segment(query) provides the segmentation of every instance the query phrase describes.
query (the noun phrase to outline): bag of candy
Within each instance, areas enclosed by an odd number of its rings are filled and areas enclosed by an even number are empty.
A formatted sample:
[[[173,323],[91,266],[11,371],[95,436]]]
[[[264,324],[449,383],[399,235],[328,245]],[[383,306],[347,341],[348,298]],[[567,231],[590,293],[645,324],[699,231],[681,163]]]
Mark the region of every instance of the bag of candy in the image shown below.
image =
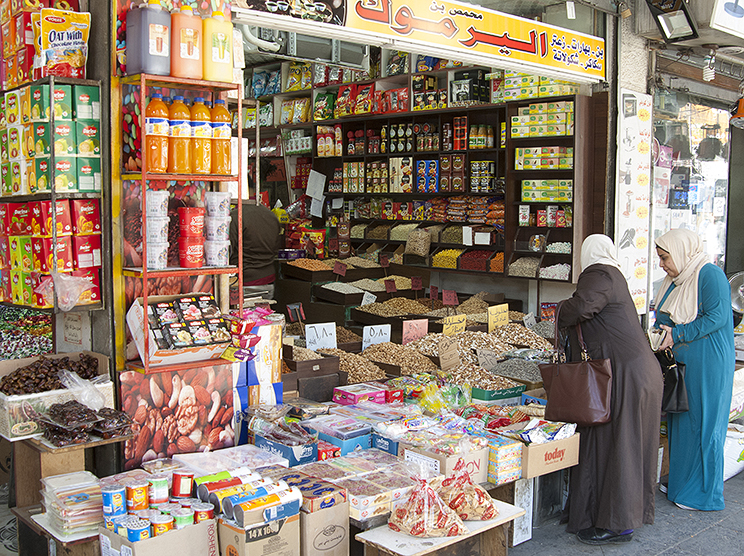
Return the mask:
[[[439,477],[432,480],[432,487],[451,510],[455,511],[463,521],[478,520],[491,520],[499,515],[498,508],[495,502],[485,490],[477,484],[473,483],[462,458],[456,464],[450,477],[444,478]]]

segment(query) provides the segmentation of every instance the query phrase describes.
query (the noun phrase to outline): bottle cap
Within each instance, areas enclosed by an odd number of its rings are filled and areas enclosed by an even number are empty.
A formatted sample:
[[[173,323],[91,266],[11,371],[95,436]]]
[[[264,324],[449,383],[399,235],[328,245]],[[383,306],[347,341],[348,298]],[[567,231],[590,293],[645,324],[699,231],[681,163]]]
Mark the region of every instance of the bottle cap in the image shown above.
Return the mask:
[[[154,93],[151,95],[151,99],[162,99],[163,97],[161,93]]]
[[[183,5],[180,10],[180,12],[188,12],[189,14],[193,14],[193,10],[191,6],[187,5]]]
[[[218,10],[214,10],[212,13],[212,17],[215,18],[223,18],[224,20],[224,14],[222,11]]]
[[[196,97],[194,100],[194,103],[202,103],[204,102],[204,98],[200,97]]]
[[[179,95],[180,96],[176,96],[172,97],[173,101],[183,101],[184,99],[184,97]]]
[[[224,105],[226,104],[225,100],[220,99],[216,99],[218,100],[215,100],[215,105],[219,104],[220,105]]]

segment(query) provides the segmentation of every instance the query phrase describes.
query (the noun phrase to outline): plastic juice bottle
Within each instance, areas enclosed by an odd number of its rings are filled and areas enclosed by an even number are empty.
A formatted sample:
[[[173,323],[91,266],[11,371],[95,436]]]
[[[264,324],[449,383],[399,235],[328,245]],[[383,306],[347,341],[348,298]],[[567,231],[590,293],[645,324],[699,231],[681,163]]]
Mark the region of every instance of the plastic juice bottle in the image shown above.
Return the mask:
[[[233,26],[231,22],[225,20],[224,14],[220,11],[213,11],[211,17],[203,20],[204,47],[205,53],[203,57],[203,76],[204,80],[227,82],[233,82],[232,40]]]
[[[182,96],[173,96],[173,102],[169,109],[169,163],[168,165],[169,173],[182,173],[186,174],[191,173],[192,169],[191,156],[191,113],[184,103]]]
[[[145,142],[146,172],[166,173],[168,169],[169,147],[169,111],[162,99],[162,95],[158,93],[151,94],[151,99],[147,106],[145,114],[145,127],[146,131]]]
[[[230,113],[226,110],[225,100],[217,99],[214,103],[211,113],[212,130],[213,132],[212,149],[211,170],[212,174],[218,174],[227,175],[231,173],[231,146],[232,130]]]
[[[137,9],[131,9],[127,14],[126,22],[127,30],[127,71],[129,75],[140,73],[144,73],[160,75],[169,75],[171,65],[170,58],[171,14],[161,6],[160,0],[149,0],[148,4]]]
[[[186,78],[201,79],[203,75],[202,46],[202,20],[200,16],[194,15],[191,7],[184,4],[179,12],[174,12],[171,16],[171,47],[170,70],[171,76]]]
[[[198,174],[209,174],[211,171],[212,149],[212,134],[211,115],[210,111],[204,104],[203,98],[197,96],[191,109],[192,151],[193,173]]]

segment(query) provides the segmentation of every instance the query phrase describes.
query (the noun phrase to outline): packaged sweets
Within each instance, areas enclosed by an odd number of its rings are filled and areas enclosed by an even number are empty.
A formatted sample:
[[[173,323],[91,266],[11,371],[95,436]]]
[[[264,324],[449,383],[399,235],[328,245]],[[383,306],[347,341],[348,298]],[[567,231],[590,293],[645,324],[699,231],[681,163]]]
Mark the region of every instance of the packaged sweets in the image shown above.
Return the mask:
[[[175,323],[180,321],[180,318],[174,307],[173,303],[169,302],[161,302],[153,305],[155,315],[157,319],[158,324],[161,328],[171,323]]]
[[[197,296],[197,302],[203,318],[206,319],[218,318],[222,316],[221,310],[219,308],[212,295],[203,295],[201,296]]]
[[[309,118],[310,98],[299,98],[294,100],[293,120],[292,123],[307,123]]]
[[[419,484],[413,489],[408,501],[400,505],[392,512],[388,525],[391,530],[419,537],[452,537],[467,534],[468,530],[459,516],[446,504],[432,487],[423,479],[419,479]]]
[[[177,323],[170,323],[163,328],[163,334],[168,339],[171,346],[175,349],[194,346],[194,341],[185,323],[175,322]]]
[[[318,121],[334,118],[334,114],[335,96],[331,93],[319,93],[316,97],[313,112],[313,120]]]
[[[294,115],[294,100],[290,99],[288,100],[284,100],[281,102],[280,123],[281,125],[293,123],[292,122]]]
[[[212,336],[207,325],[206,321],[202,320],[192,321],[187,322],[188,331],[192,338],[195,345],[207,345],[212,343]]]
[[[359,86],[357,92],[354,108],[354,114],[366,114],[372,112],[372,103],[375,92],[374,82],[366,85]]]
[[[231,339],[231,335],[227,328],[225,321],[221,318],[215,318],[211,319],[207,319],[206,324],[211,336],[213,343],[218,343],[229,342]]]
[[[356,86],[352,84],[353,85],[344,85],[339,88],[338,94],[334,110],[334,116],[337,118],[353,114]]]
[[[464,460],[460,458],[454,467],[452,476],[445,478],[436,478],[432,480],[432,486],[437,492],[445,503],[464,521],[475,520],[491,520],[498,516],[498,511],[496,503],[484,489],[478,485],[473,483],[465,467]]]
[[[42,9],[39,26],[34,25],[35,44],[40,46],[39,63],[41,67],[42,76],[53,75],[62,77],[85,78],[88,49],[88,39],[90,31],[90,13],[82,13],[52,9]]]
[[[203,317],[202,313],[199,307],[199,303],[196,297],[190,297],[179,298],[175,303],[176,308],[181,317],[184,321],[201,320]]]

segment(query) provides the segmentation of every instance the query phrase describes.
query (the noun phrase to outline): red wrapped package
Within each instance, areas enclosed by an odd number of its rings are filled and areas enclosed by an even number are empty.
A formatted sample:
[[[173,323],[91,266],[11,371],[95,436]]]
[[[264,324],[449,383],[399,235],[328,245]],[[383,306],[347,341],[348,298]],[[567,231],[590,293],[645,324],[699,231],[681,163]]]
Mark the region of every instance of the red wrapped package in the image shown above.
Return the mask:
[[[473,483],[467,470],[463,459],[459,459],[454,468],[451,476],[447,478],[437,478],[432,481],[432,486],[450,509],[456,512],[460,519],[464,521],[479,520],[484,521],[494,519],[499,513],[496,503],[484,489],[477,484]]]
[[[418,488],[414,487],[411,495],[407,502],[393,511],[387,525],[391,530],[419,537],[449,537],[467,534],[468,530],[458,515],[452,510],[448,506],[424,479],[416,479],[419,483]]]

